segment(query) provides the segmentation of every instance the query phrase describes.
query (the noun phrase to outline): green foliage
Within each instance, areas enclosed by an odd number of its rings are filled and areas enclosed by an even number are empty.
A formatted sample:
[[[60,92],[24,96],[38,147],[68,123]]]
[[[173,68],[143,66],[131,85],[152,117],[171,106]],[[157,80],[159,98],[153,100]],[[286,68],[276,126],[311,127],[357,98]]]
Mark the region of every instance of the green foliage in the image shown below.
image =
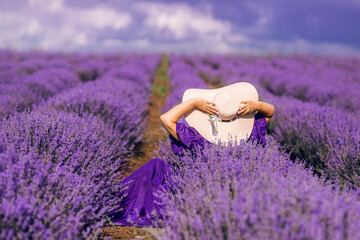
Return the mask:
[[[167,94],[168,89],[167,84],[168,86],[168,79],[169,81],[168,72],[169,65],[168,56],[165,54],[162,55],[162,60],[156,72],[155,76],[156,80],[152,88],[152,93],[157,95],[161,97],[161,98],[165,98]]]

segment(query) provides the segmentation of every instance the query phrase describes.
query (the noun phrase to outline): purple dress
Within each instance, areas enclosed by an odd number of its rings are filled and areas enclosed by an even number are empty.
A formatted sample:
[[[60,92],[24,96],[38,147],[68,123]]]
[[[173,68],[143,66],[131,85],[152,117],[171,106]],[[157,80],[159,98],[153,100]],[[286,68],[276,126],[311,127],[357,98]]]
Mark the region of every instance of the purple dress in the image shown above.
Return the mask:
[[[127,226],[150,227],[154,226],[155,218],[152,213],[159,217],[157,218],[162,218],[159,210],[162,206],[161,199],[153,193],[166,189],[170,189],[167,183],[172,183],[169,166],[163,159],[154,158],[125,178],[120,182],[124,187],[117,197],[122,198],[117,207],[110,215],[112,222],[117,225]],[[176,140],[173,136],[169,134],[172,150],[176,155],[181,156],[184,150],[191,149],[196,146],[204,146],[204,144],[212,144],[200,135],[195,128],[187,126],[183,123],[176,123],[176,131],[181,141]],[[265,117],[259,113],[256,113],[254,124],[249,140],[252,140],[265,146],[266,142],[265,136],[267,124]]]

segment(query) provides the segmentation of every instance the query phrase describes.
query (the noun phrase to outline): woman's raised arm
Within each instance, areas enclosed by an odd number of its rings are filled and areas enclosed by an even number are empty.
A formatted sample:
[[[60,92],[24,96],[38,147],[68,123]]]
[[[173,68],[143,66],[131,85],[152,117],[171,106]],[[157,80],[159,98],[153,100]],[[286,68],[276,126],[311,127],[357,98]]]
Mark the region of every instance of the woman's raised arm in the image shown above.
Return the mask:
[[[274,105],[265,102],[259,101],[258,102],[252,101],[242,101],[243,104],[239,110],[238,115],[241,116],[251,112],[258,111],[266,117],[266,121],[268,122],[273,115],[275,111],[275,109]]]
[[[186,113],[196,108],[201,111],[215,115],[217,115],[217,110],[214,103],[211,102],[207,100],[200,98],[194,98],[183,102],[177,105],[171,109],[167,112],[161,115],[160,118],[161,121],[166,130],[175,138],[179,141],[181,141],[178,136],[176,132],[176,124],[179,119]]]

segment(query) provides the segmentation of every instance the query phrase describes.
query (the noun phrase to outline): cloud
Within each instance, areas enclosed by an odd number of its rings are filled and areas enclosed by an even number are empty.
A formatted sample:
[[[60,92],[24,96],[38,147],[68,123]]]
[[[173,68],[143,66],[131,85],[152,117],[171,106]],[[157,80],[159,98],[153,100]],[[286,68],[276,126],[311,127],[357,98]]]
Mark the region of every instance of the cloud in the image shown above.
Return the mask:
[[[158,32],[166,31],[170,31],[173,35],[175,39],[183,39],[195,36],[196,35],[204,36],[209,35],[223,35],[229,33],[232,25],[229,22],[216,19],[209,13],[192,8],[186,4],[179,4],[175,3],[171,4],[158,3],[154,2],[143,2],[135,5],[135,9],[142,12],[146,15],[144,22],[145,26],[149,27]]]
[[[334,0],[329,0],[325,3],[321,0],[289,2],[285,0],[273,1],[262,0],[256,1],[249,0],[239,1],[222,1],[158,0],[151,1],[111,0],[15,0],[11,1],[0,0],[0,32],[0,48],[31,49],[37,48],[45,50],[99,52],[106,51],[168,52],[183,53],[249,53],[253,54],[270,53],[305,53],[309,52],[328,55],[360,55],[360,33],[356,30],[356,22],[360,21],[360,7],[359,0],[350,0],[341,4]]]
[[[232,44],[246,43],[251,40],[240,33],[233,31],[233,24],[228,21],[215,18],[211,11],[211,7],[202,7],[197,8],[184,3],[173,3],[143,2],[134,4],[134,11],[144,15],[142,27],[149,33],[155,32],[156,36],[162,36],[155,39],[164,44],[164,49],[169,49],[172,45],[174,51],[188,51],[203,52],[207,51],[227,53],[232,51]]]
[[[28,2],[28,6],[32,7],[37,7],[44,8],[51,12],[54,12],[59,11],[64,9],[64,5],[62,0],[54,0],[50,1],[42,0],[29,0]]]
[[[37,48],[49,50],[61,50],[62,48],[75,51],[77,47],[81,47],[89,45],[96,45],[96,41],[99,33],[105,29],[109,29],[114,32],[126,29],[132,21],[131,14],[127,12],[118,10],[116,11],[109,6],[104,5],[100,5],[90,8],[74,8],[65,6],[62,0],[44,1],[46,0],[29,0],[28,5],[17,12],[12,11],[0,13],[0,31],[3,33],[0,37],[0,42],[2,46],[20,49]]]
[[[113,10],[107,7],[97,7],[90,9],[73,9],[66,14],[70,17],[70,15],[77,16],[70,21],[80,26],[86,27],[90,26],[94,28],[104,28],[109,27],[115,30],[119,30],[125,28],[130,24],[131,20],[131,14],[124,12],[120,13]]]

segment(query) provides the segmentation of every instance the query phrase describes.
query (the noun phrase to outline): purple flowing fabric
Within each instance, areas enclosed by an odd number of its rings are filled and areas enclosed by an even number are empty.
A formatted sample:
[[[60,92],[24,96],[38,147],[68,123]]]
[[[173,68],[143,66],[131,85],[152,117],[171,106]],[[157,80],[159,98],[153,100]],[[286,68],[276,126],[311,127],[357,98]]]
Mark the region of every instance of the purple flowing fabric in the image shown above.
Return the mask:
[[[118,206],[110,215],[112,222],[117,225],[125,226],[154,227],[157,219],[164,218],[158,210],[162,207],[161,200],[156,193],[160,191],[167,191],[170,189],[169,185],[172,185],[171,173],[168,165],[163,159],[154,158],[135,171],[130,175],[122,180],[120,184],[124,187],[117,197],[122,198]],[[190,150],[196,146],[204,147],[204,144],[212,144],[200,135],[194,127],[187,126],[183,123],[176,123],[176,131],[181,141],[176,140],[173,136],[169,134],[172,150],[177,155],[181,157],[184,150]],[[266,146],[266,142],[265,135],[267,126],[266,117],[256,112],[253,129],[249,139]]]

